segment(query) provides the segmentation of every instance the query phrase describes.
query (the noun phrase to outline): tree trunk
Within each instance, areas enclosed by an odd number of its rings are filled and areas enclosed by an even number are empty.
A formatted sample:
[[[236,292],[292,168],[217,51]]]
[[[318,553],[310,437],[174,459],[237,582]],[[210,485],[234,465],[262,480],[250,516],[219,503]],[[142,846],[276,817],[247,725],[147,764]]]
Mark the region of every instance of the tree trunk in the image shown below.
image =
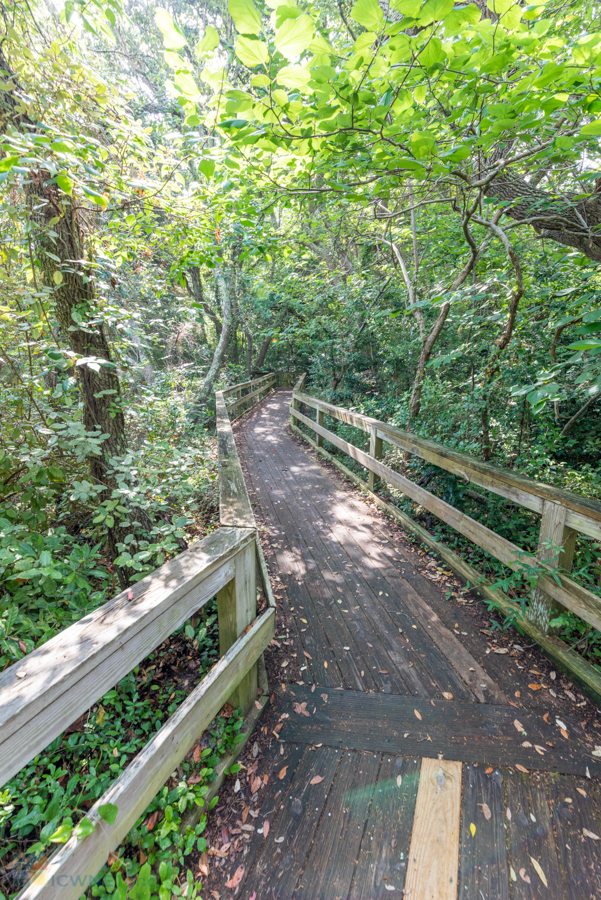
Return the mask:
[[[262,367],[264,363],[269,349],[271,345],[272,339],[271,335],[263,340],[253,367],[253,374],[256,374]]]
[[[445,302],[441,308],[435,323],[422,345],[421,351],[415,376],[409,406],[408,428],[418,416],[421,408],[421,400],[426,366],[431,356],[434,345],[444,325],[450,309],[450,302]]]
[[[229,340],[232,321],[232,307],[230,293],[225,277],[222,272],[218,272],[216,276],[217,291],[221,298],[223,318],[223,323],[219,341],[215,350],[211,364],[200,391],[195,400],[194,404],[193,421],[198,421],[202,409],[206,406],[208,399],[213,391],[214,384],[224,359]]]

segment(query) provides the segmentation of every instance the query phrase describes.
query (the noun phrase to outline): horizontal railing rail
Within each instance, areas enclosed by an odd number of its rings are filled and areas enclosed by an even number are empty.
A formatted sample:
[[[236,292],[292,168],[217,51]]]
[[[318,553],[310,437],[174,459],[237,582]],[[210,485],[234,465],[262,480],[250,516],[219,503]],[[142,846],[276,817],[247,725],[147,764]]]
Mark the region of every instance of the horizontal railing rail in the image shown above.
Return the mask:
[[[528,619],[543,636],[548,633],[550,620],[559,608],[568,609],[597,629],[601,629],[601,597],[569,577],[577,532],[595,538],[601,538],[601,503],[482,461],[378,420],[313,397],[303,391],[300,378],[293,392],[290,413],[294,429],[308,441],[307,433],[297,427],[300,422],[316,434],[315,448],[323,452],[323,440],[327,441],[367,469],[369,476],[365,487],[372,492],[377,478],[388,483],[513,570],[525,572],[537,581],[530,597]],[[421,458],[476,485],[541,515],[539,540],[536,554],[526,552],[517,545],[410,480],[382,462],[384,443]],[[325,415],[366,432],[371,440],[368,453],[323,426]],[[301,404],[315,411],[315,420],[301,412]]]
[[[256,712],[260,660],[275,631],[275,602],[222,391],[216,393],[220,504],[220,528],[49,641],[0,674],[0,786],[16,774],[161,643],[214,596],[217,600],[221,658],[87,814],[86,837],[78,829],[49,859],[19,895],[18,900],[77,900],[94,881],[95,876],[226,701],[246,714],[248,735],[261,710]],[[98,810],[108,803],[119,808],[113,825],[103,820]],[[248,384],[264,383],[243,398],[253,399],[271,385],[273,375]],[[257,573],[266,598],[264,611],[257,616]],[[235,385],[227,391],[229,395],[241,386]]]

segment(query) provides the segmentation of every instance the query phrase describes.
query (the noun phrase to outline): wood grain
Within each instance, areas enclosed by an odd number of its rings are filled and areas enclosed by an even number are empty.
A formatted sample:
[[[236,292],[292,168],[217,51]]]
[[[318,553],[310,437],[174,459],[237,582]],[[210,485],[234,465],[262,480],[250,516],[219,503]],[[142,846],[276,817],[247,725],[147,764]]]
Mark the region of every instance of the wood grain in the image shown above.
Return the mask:
[[[418,900],[456,900],[458,893],[458,871],[461,801],[462,765],[456,762],[422,759],[405,887],[405,893]]]
[[[222,392],[216,392],[216,424],[218,447],[219,493],[220,522],[221,526],[228,526],[254,528],[256,524],[240,463],[228,414]]]

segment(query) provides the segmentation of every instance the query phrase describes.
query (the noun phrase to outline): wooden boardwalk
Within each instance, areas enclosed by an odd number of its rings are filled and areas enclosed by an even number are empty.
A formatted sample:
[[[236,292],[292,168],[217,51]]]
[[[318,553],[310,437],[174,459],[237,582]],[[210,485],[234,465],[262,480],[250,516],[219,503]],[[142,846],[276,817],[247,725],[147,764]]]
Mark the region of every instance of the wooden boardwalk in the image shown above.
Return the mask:
[[[474,628],[474,618],[418,572],[416,553],[404,546],[399,536],[331,474],[286,429],[291,392],[278,391],[247,417],[238,429],[237,441],[257,519],[268,537],[268,561],[280,597],[300,683],[281,689],[275,717],[283,727],[262,760],[257,774],[270,776],[253,799],[256,826],[242,853],[224,864],[228,878],[244,863],[243,881],[228,893],[249,900],[408,897],[412,900],[498,900],[542,898],[578,900],[601,897],[601,763],[583,726],[546,692],[543,701],[528,686],[534,676],[505,657],[490,652],[489,638]],[[268,834],[258,825],[268,820]]]

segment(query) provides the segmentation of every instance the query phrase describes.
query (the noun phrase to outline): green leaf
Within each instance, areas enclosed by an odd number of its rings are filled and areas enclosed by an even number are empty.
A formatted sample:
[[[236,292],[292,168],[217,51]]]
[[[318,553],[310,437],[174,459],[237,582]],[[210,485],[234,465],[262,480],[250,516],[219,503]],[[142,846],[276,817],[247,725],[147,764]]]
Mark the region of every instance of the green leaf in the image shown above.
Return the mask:
[[[301,65],[293,65],[282,68],[277,74],[277,82],[289,88],[302,88],[307,84],[311,77],[309,71]]]
[[[86,837],[90,834],[94,832],[95,826],[88,817],[84,817],[77,826],[76,835],[78,839],[82,839]]]
[[[437,64],[444,62],[446,56],[442,48],[442,44],[439,38],[433,37],[428,42],[418,57],[419,62],[428,69]]]
[[[392,0],[391,5],[393,9],[402,15],[411,18],[416,18],[418,15],[422,5],[422,0]]]
[[[49,838],[50,842],[55,843],[66,843],[69,839],[73,830],[73,822],[71,818],[66,818],[61,825]]]
[[[98,809],[98,813],[102,819],[110,825],[112,825],[115,823],[118,811],[118,807],[114,804],[109,803],[101,805]]]
[[[193,100],[199,100],[201,95],[194,79],[191,75],[185,72],[178,72],[174,78],[174,83],[179,90],[187,97]]]
[[[19,157],[17,154],[12,156],[8,156],[1,160],[0,161],[0,172],[5,172],[11,169],[14,165],[18,164]]]
[[[351,15],[354,20],[369,30],[378,33],[384,22],[384,16],[378,0],[358,0],[352,8]]]
[[[202,37],[199,41],[196,48],[196,55],[199,57],[212,52],[219,45],[220,41],[219,35],[216,29],[212,25],[208,25]]]
[[[93,202],[103,207],[107,205],[107,201],[106,197],[98,192],[88,187],[83,186],[83,191],[86,196]]]
[[[258,35],[261,30],[261,16],[251,0],[228,0],[228,10],[239,34],[247,34]]]
[[[435,139],[430,133],[421,131],[415,131],[411,137],[411,147],[414,154],[418,159],[420,159],[430,154],[434,150],[435,144]]]
[[[298,56],[306,49],[307,49],[313,38],[314,32],[314,23],[308,15],[304,14],[295,19],[287,19],[277,31],[275,37],[275,46],[286,58],[290,59]]]
[[[155,22],[163,36],[163,43],[166,49],[179,49],[185,46],[187,43],[186,39],[179,29],[175,24],[171,15],[167,10],[158,7],[155,13]]]
[[[467,6],[463,7],[457,7],[448,15],[444,18],[445,34],[452,36],[459,33],[465,25],[477,24],[481,18],[481,11],[475,4],[471,3]]]
[[[601,347],[601,340],[595,339],[587,339],[574,342],[568,345],[568,349],[581,350],[591,350],[596,348]]]
[[[266,43],[254,38],[241,37],[237,39],[235,49],[236,55],[244,65],[253,68],[258,65],[266,65],[268,58],[268,48]]]
[[[601,135],[601,120],[596,120],[583,126],[580,131],[580,135],[585,136],[596,136]]]
[[[65,193],[70,196],[72,195],[73,185],[73,181],[67,175],[63,174],[59,174],[56,179],[58,187]]]
[[[199,171],[208,179],[212,178],[214,174],[215,170],[215,161],[212,159],[204,157],[199,164]]]
[[[453,8],[453,0],[427,0],[419,16],[419,24],[423,26],[435,21],[440,21],[452,12]]]

